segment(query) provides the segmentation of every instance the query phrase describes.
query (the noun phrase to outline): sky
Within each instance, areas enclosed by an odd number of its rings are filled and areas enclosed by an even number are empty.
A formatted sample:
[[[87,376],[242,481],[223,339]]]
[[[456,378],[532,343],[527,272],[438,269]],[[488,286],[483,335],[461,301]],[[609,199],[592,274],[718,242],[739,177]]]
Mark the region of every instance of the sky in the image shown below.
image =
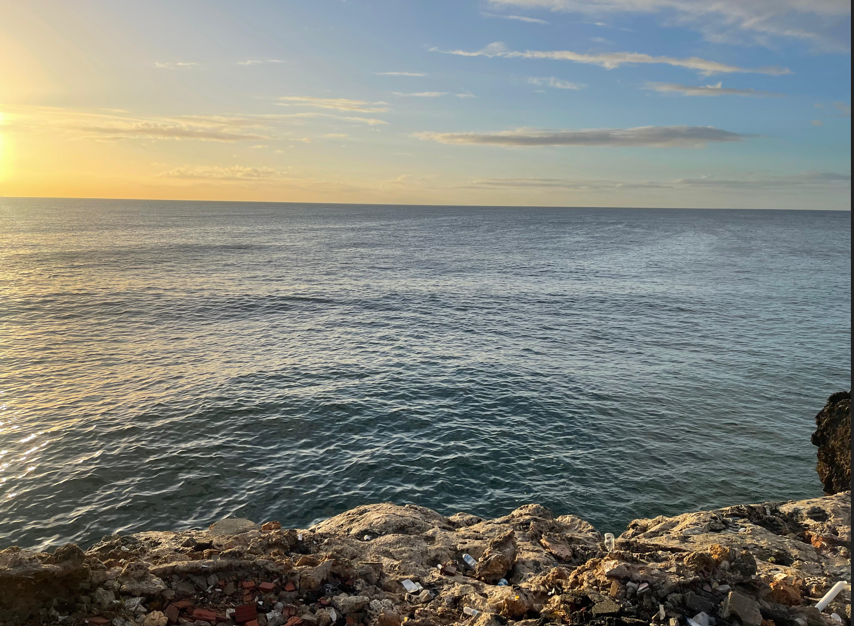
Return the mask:
[[[851,0],[239,0],[0,0],[0,195],[15,196],[414,204],[798,209],[851,210]]]

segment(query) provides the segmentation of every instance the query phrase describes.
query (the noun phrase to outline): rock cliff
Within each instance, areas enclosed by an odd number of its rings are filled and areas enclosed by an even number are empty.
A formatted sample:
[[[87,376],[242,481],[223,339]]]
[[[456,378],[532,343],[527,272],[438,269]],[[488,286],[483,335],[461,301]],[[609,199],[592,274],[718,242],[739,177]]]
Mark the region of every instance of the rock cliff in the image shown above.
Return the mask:
[[[830,397],[826,406],[816,417],[817,430],[811,440],[819,448],[817,471],[827,494],[834,494],[851,489],[851,391],[838,393]]]

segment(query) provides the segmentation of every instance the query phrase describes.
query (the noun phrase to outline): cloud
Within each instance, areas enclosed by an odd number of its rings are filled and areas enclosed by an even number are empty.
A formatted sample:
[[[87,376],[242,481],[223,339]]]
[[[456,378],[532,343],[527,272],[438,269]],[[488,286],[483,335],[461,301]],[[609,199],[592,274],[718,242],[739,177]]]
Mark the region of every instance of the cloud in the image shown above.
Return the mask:
[[[670,126],[672,127],[642,127],[626,129],[543,130],[531,129],[485,133],[444,133],[426,132],[415,134],[419,139],[454,145],[483,145],[509,147],[542,147],[551,146],[574,147],[642,147],[665,148],[700,148],[710,143],[719,143],[738,142],[750,137],[710,127]]]
[[[548,87],[565,90],[581,90],[587,87],[583,84],[570,82],[552,77],[547,78],[529,78],[527,82],[532,85]]]
[[[824,125],[824,122],[820,120],[812,120],[811,123],[814,126],[819,127]]]
[[[697,178],[687,178],[665,181],[623,181],[592,179],[514,178],[477,179],[464,186],[468,188],[493,189],[529,189],[584,191],[607,191],[657,189],[716,189],[728,191],[814,189],[835,187],[850,188],[851,182],[851,175],[832,172],[804,172],[785,176],[772,176],[766,175],[741,178],[720,178],[708,176]]]
[[[400,97],[432,98],[437,98],[446,96],[449,93],[443,92],[429,92],[409,93],[405,93],[395,92],[394,95]]]
[[[389,76],[412,77],[425,77],[429,75],[425,73],[407,72],[383,72],[381,73],[377,73],[377,75],[384,76]]]
[[[484,17],[492,18],[509,20],[533,24],[547,25],[549,22],[545,20],[536,18],[514,15],[502,15],[490,13],[483,13]]]
[[[760,98],[771,98],[784,97],[781,94],[751,89],[741,89],[723,88],[721,83],[714,85],[699,86],[665,83],[652,83],[646,83],[644,89],[663,93],[679,93],[686,96],[703,96],[708,97],[732,95],[736,96]]]
[[[361,123],[371,126],[388,125],[388,122],[379,119],[350,116],[345,116],[314,112],[308,112],[304,113],[298,113],[275,116],[280,119],[301,119],[326,118],[348,122]]]
[[[388,112],[389,108],[377,107],[373,104],[364,101],[338,98],[296,97],[283,97],[279,99],[281,106],[305,106],[309,107],[342,111],[365,113],[379,113]]]
[[[847,104],[843,102],[834,102],[833,105],[843,116],[847,117],[851,117],[851,108],[850,104]]]
[[[851,15],[851,0],[716,0],[712,2],[705,0],[489,0],[494,6],[544,10],[582,14],[591,18],[621,14],[661,14],[665,25],[685,26],[700,31],[708,41],[731,43],[752,43],[769,46],[775,38],[804,41],[823,51],[846,52],[850,50],[850,23],[846,24],[841,20]]]
[[[264,64],[283,64],[288,62],[284,60],[274,59],[263,60],[253,59],[239,62],[238,61],[237,65],[244,66],[250,66]]]
[[[777,67],[753,68],[744,68],[725,64],[696,57],[682,58],[655,56],[639,53],[626,52],[585,54],[569,51],[510,51],[502,42],[495,42],[478,51],[466,51],[462,50],[444,51],[437,48],[430,49],[432,52],[469,57],[491,57],[558,60],[595,65],[609,69],[614,69],[624,65],[647,64],[663,64],[695,70],[706,76],[724,73],[754,73],[774,75],[792,74],[789,69]]]
[[[179,62],[172,62],[162,63],[156,62],[154,67],[161,69],[175,70],[186,69],[193,69],[199,67],[199,63]]]
[[[264,167],[247,167],[237,165],[229,167],[205,166],[175,168],[157,175],[162,178],[189,180],[220,181],[229,182],[254,182],[286,179],[287,174],[282,171]]]

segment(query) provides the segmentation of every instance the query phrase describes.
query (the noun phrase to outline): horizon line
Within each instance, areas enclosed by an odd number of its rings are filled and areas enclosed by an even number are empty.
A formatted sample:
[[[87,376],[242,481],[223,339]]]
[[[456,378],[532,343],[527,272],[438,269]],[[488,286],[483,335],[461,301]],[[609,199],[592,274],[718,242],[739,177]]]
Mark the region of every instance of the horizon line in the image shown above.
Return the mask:
[[[845,209],[819,208],[815,209],[803,208],[768,208],[746,207],[731,208],[721,207],[672,207],[650,206],[582,206],[560,205],[491,205],[469,204],[402,204],[398,203],[334,202],[265,201],[249,200],[202,200],[163,198],[123,198],[76,196],[0,196],[0,200],[78,200],[144,202],[173,202],[249,204],[339,206],[343,207],[356,206],[403,207],[420,208],[483,208],[506,209],[558,209],[569,210],[586,209],[619,210],[718,211],[771,211],[852,213],[851,207]]]

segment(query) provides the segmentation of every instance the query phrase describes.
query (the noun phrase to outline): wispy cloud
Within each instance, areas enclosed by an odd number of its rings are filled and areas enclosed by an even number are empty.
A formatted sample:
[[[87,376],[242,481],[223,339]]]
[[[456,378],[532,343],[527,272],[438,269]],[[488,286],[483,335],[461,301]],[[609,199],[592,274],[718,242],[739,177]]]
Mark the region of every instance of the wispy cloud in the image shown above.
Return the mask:
[[[283,64],[288,62],[284,60],[274,59],[261,60],[257,59],[252,59],[243,61],[237,63],[237,65],[244,66],[249,66],[265,64]]]
[[[543,19],[514,15],[505,15],[490,13],[483,13],[483,17],[491,18],[502,19],[526,23],[546,25],[550,23]]]
[[[850,29],[847,37],[841,32],[839,19],[851,16],[851,0],[717,0],[713,3],[706,0],[489,0],[494,6],[544,10],[582,14],[590,17],[609,16],[622,13],[633,14],[662,14],[665,25],[687,26],[701,32],[707,40],[715,42],[746,42],[769,45],[772,39],[802,40],[824,51],[846,52],[850,50]]]
[[[265,167],[248,167],[236,165],[228,167],[208,166],[182,167],[173,169],[159,174],[161,178],[189,180],[217,181],[232,182],[253,182],[279,180],[287,178],[286,172]]]
[[[201,65],[199,63],[191,62],[168,62],[164,63],[156,62],[155,64],[155,68],[172,70],[193,69],[197,68]]]
[[[435,48],[431,49],[432,52],[468,57],[491,57],[556,60],[595,65],[608,69],[614,69],[624,65],[651,64],[660,64],[686,68],[697,71],[706,76],[717,74],[738,73],[755,73],[773,75],[792,74],[789,69],[777,67],[753,68],[738,67],[696,57],[682,58],[659,56],[628,52],[602,53],[580,53],[569,51],[510,51],[502,42],[495,42],[478,51],[451,50],[445,51]]]
[[[847,117],[851,117],[851,105],[843,102],[834,102],[833,105],[843,116]]]
[[[529,189],[583,191],[612,191],[649,189],[653,190],[666,189],[742,191],[761,190],[840,188],[851,188],[851,175],[833,172],[803,172],[784,176],[759,175],[740,178],[723,178],[708,176],[661,181],[625,181],[594,179],[518,178],[498,178],[476,179],[463,186],[469,188],[496,189]]]
[[[438,98],[443,97],[449,94],[446,92],[429,92],[407,93],[395,92],[394,95],[400,97],[430,98]]]
[[[817,120],[812,120],[811,123],[814,126],[819,127],[824,126],[824,122],[816,119]]]
[[[380,107],[375,105],[378,103],[371,103],[364,101],[339,98],[297,97],[283,97],[279,99],[282,106],[302,106],[325,109],[364,113],[381,113],[390,111],[387,107]]]
[[[281,119],[304,119],[323,118],[341,121],[365,124],[371,126],[388,125],[388,122],[379,119],[351,116],[346,116],[315,112],[306,112],[302,113],[298,113],[276,116]]]
[[[415,134],[418,138],[445,144],[460,145],[480,145],[510,147],[544,147],[551,146],[574,147],[640,147],[663,148],[703,148],[709,143],[738,142],[750,137],[710,127],[670,126],[672,127],[642,127],[626,129],[541,130],[524,128],[516,130],[487,133],[446,133],[426,132]]]
[[[409,72],[381,72],[376,75],[385,76],[413,77],[425,77],[429,75],[425,73]]]
[[[782,94],[751,89],[742,89],[724,88],[721,82],[715,85],[697,86],[679,84],[663,83],[652,83],[646,83],[644,89],[663,93],[677,93],[686,96],[712,97],[717,96],[736,96],[760,98],[776,98],[783,97]]]
[[[583,84],[570,82],[553,77],[541,78],[532,77],[528,79],[528,83],[537,86],[566,90],[581,90],[587,87]]]

